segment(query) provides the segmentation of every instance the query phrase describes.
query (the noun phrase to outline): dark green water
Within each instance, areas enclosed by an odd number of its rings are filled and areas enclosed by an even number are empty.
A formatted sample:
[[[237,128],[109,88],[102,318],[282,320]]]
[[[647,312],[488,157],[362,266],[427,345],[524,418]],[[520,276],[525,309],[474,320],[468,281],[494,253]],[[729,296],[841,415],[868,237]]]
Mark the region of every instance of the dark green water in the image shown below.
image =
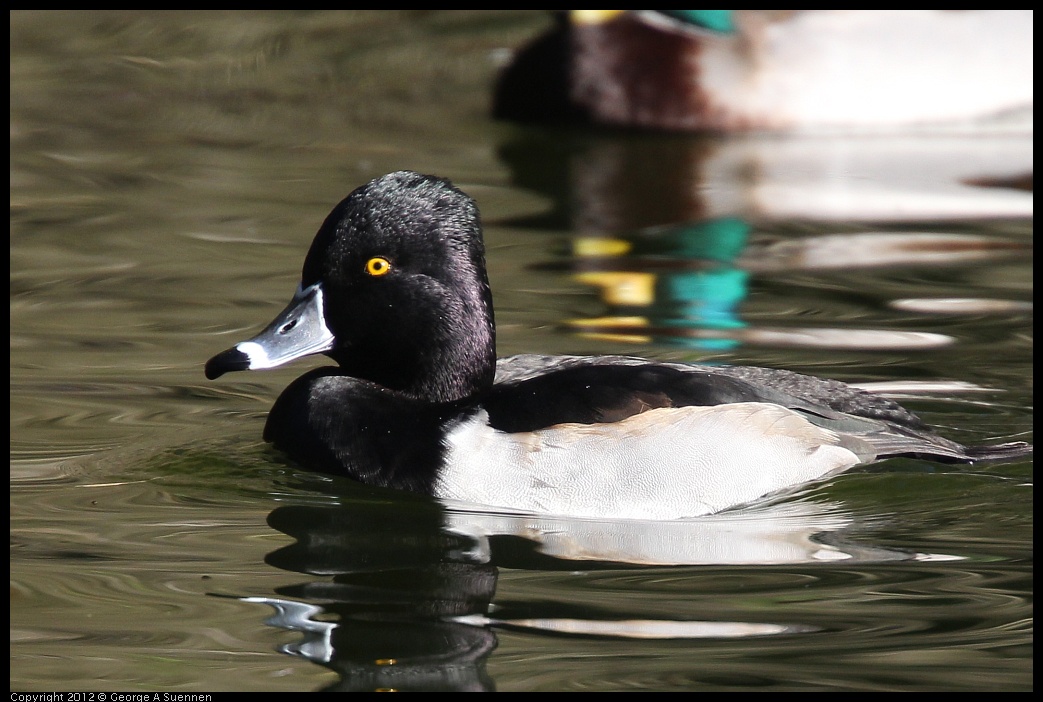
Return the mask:
[[[906,387],[904,402],[961,442],[1032,439],[1031,193],[960,185],[966,163],[1031,170],[1032,134],[980,139],[703,139],[522,128],[488,119],[491,83],[506,54],[550,24],[540,13],[12,13],[11,20],[11,689],[160,691],[495,688],[499,690],[1026,690],[1032,688],[1032,462],[964,468],[894,460],[731,515],[671,524],[607,523],[490,514],[310,475],[286,463],[259,440],[265,414],[280,390],[312,364],[206,382],[204,360],[262,327],[291,296],[310,239],[333,203],[371,177],[404,168],[447,176],[478,200],[485,223],[501,353],[616,353],[781,367],[847,380],[943,383],[941,393]],[[930,201],[919,216],[883,217],[880,209],[900,195],[905,214]],[[818,164],[842,164],[825,182]]]

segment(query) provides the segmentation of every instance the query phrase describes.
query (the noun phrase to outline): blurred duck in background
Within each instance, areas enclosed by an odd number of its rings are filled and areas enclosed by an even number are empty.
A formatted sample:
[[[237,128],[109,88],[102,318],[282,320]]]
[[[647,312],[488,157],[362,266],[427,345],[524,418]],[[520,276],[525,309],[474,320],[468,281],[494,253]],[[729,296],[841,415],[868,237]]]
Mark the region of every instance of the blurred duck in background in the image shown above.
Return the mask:
[[[742,343],[793,343],[866,348],[920,348],[952,343],[946,334],[896,334],[889,330],[810,330],[748,329],[739,315],[751,275],[875,267],[961,265],[1022,255],[1031,250],[1031,237],[1001,238],[953,230],[983,222],[1032,220],[1033,212],[1033,11],[849,10],[771,11],[572,11],[556,14],[557,27],[518,52],[502,73],[493,102],[496,116],[526,123],[579,124],[602,129],[521,130],[500,150],[519,184],[558,198],[555,225],[575,231],[572,266],[578,281],[599,288],[611,315],[570,322],[587,334],[646,341],[653,338],[720,351]],[[961,300],[965,312],[1025,307],[1019,300]],[[793,224],[819,235],[793,237]],[[938,304],[915,301],[918,309],[940,310]]]
[[[496,90],[494,112],[500,118],[526,122],[581,121],[612,126],[681,131],[741,132],[756,131],[883,131],[958,125],[999,129],[1031,122],[1033,95],[1033,12],[1029,10],[841,10],[763,11],[744,10],[612,11],[574,10],[557,16],[559,26],[519,52],[503,73]]]

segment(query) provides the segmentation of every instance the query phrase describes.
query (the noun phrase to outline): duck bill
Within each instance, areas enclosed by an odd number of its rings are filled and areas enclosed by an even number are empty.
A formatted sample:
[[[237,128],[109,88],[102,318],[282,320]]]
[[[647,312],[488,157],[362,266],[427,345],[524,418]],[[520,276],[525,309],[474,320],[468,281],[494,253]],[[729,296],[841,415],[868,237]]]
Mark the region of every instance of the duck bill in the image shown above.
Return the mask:
[[[304,356],[332,351],[336,339],[325,323],[323,290],[318,283],[307,288],[298,288],[290,304],[258,335],[214,356],[206,363],[205,374],[207,378],[213,380],[228,372],[274,368]]]

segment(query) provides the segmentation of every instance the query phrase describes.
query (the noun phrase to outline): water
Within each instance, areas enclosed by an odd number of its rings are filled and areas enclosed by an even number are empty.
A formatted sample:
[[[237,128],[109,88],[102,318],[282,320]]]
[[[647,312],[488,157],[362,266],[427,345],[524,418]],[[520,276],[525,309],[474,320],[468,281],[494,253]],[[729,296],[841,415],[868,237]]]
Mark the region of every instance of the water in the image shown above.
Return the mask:
[[[487,119],[492,79],[505,54],[550,24],[540,13],[13,13],[11,20],[11,689],[167,691],[365,689],[634,690],[800,689],[821,690],[1030,690],[1032,682],[1032,461],[967,468],[894,460],[731,514],[671,524],[615,523],[493,514],[315,476],[292,466],[259,440],[265,415],[278,392],[313,363],[206,382],[204,360],[261,327],[290,297],[313,232],[334,203],[368,178],[403,167],[447,176],[478,199],[486,226],[501,353],[613,353],[782,367],[846,380],[902,383],[894,392],[947,435],[965,442],[1031,439],[1031,192],[967,186],[967,163],[990,172],[1031,173],[1031,139],[1015,132],[983,139],[727,140],[521,128]],[[815,166],[840,155],[841,173],[823,174]],[[882,217],[898,201],[908,217]]]

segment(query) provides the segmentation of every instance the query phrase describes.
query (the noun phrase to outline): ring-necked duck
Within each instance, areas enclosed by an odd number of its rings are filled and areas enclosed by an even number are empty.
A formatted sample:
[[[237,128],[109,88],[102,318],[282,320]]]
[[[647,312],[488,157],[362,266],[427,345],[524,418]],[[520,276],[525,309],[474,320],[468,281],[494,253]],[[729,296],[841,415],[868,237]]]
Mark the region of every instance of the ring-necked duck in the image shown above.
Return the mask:
[[[969,448],[934,434],[914,415],[892,401],[834,381],[763,368],[684,365],[624,357],[561,357],[526,355],[496,360],[493,309],[478,210],[473,200],[444,179],[404,171],[383,176],[357,189],[333,209],[319,230],[304,263],[301,283],[291,303],[262,333],[208,360],[205,373],[211,380],[228,371],[275,367],[309,354],[325,353],[340,365],[305,373],[283,392],[270,412],[263,436],[308,469],[347,476],[363,482],[513,510],[597,517],[670,519],[712,513],[886,457],[911,456],[956,463],[1020,457],[1032,449],[1021,442]]]

